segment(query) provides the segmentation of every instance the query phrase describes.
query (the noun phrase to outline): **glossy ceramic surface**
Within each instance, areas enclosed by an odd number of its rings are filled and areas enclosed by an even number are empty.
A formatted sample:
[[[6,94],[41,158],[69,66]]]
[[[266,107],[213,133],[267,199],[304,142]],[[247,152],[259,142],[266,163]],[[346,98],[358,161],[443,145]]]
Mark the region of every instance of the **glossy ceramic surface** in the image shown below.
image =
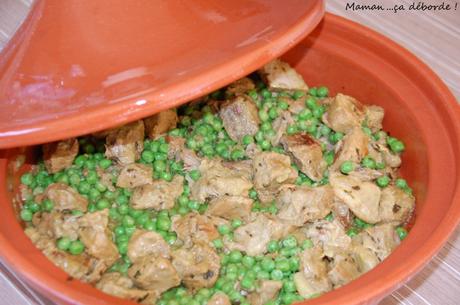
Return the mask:
[[[386,113],[384,124],[386,130],[406,143],[407,149],[403,157],[402,174],[410,183],[417,198],[416,222],[408,237],[390,257],[370,272],[341,288],[305,303],[310,305],[329,304],[337,305],[372,304],[406,281],[426,264],[441,247],[460,220],[460,164],[460,110],[454,98],[447,88],[433,72],[410,53],[384,37],[355,23],[327,14],[320,26],[307,38],[282,57],[300,70],[309,85],[327,84],[334,94],[340,91],[355,96],[363,102],[384,106]],[[108,296],[87,285],[71,279],[43,256],[24,235],[12,202],[21,172],[25,170],[24,166],[20,167],[21,154],[28,151],[29,157],[25,164],[33,162],[33,149],[15,149],[3,151],[0,161],[0,208],[3,217],[0,223],[0,254],[8,265],[24,278],[29,284],[50,298],[62,304],[109,305],[135,304]]]
[[[113,0],[38,0],[24,25],[0,56],[0,148],[25,146],[85,134],[150,115],[207,93],[251,72],[262,64],[283,53],[298,42],[317,26],[325,12],[323,0],[285,0],[281,1],[249,0],[220,1],[216,0],[139,0],[135,1]]]

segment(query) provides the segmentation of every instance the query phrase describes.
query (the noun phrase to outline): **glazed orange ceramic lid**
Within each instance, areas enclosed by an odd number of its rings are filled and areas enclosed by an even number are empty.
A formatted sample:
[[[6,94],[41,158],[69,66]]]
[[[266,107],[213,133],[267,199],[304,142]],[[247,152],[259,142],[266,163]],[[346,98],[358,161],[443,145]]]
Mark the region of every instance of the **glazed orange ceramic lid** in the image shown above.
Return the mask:
[[[325,13],[323,0],[271,0],[235,0],[229,1],[207,0],[139,0],[135,1],[113,0],[37,0],[24,24],[0,55],[0,148],[14,147],[42,143],[89,133],[141,118],[165,109],[173,107],[210,92],[249,73],[288,50],[315,28]]]

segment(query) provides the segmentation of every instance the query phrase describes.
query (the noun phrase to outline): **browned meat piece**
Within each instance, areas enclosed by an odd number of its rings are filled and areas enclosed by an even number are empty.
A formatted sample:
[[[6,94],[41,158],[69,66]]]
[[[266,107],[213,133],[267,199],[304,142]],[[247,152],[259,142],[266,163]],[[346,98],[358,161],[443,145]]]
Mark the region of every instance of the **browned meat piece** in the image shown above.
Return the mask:
[[[222,165],[227,168],[231,169],[232,171],[237,172],[247,179],[252,180],[253,176],[252,160],[244,160],[243,161],[239,161],[223,162]]]
[[[255,135],[259,129],[259,125],[260,121],[258,115],[258,111],[256,106],[250,98],[246,96],[238,96],[222,105],[219,114],[222,120],[225,129],[232,140],[240,142],[245,135]]]
[[[255,89],[255,84],[250,78],[244,77],[240,79],[236,81],[227,86],[226,93],[228,96],[239,95],[244,94],[251,90]]]
[[[135,188],[130,199],[131,206],[135,209],[147,209],[151,208],[156,210],[169,209],[174,206],[176,198],[182,194],[183,190],[183,183],[184,179],[181,175],[176,175],[171,182],[169,182],[162,180],[156,180],[149,184],[146,184]]]
[[[197,213],[189,213],[182,217],[178,217],[173,220],[172,226],[172,230],[175,231],[179,239],[183,241],[186,247],[190,247],[195,240],[209,242],[219,237],[219,234],[215,226],[212,221],[208,216],[204,216]]]
[[[105,262],[107,266],[111,265],[119,258],[119,254],[117,248],[112,240],[111,232],[108,227],[108,209],[86,214],[79,219],[79,227],[80,225],[79,233],[80,239],[86,247],[86,251],[91,255]]]
[[[348,229],[352,224],[353,220],[353,215],[348,206],[348,205],[336,197],[335,198],[335,199],[332,206],[332,210],[336,218],[340,223],[343,227],[344,229]]]
[[[349,132],[338,145],[336,149],[337,151],[335,160],[332,166],[333,169],[338,169],[344,161],[350,161],[359,164],[364,156],[368,154],[369,137],[362,131],[361,127],[356,127]]]
[[[348,205],[352,212],[361,219],[369,223],[374,224],[380,221],[381,219],[379,212],[379,204],[381,196],[380,188],[374,183],[370,182],[364,182],[356,178],[336,173],[334,173],[329,176],[330,183],[333,189],[335,196]]]
[[[372,269],[380,262],[378,258],[375,253],[371,250],[365,247],[359,242],[359,238],[355,238],[353,241],[352,251],[352,255],[357,265],[358,269],[362,274]]]
[[[170,130],[176,128],[178,120],[177,112],[173,109],[168,109],[151,116],[144,119],[145,131],[145,135],[151,139],[155,139],[159,136],[164,134]]]
[[[274,196],[278,191],[281,185],[294,183],[298,175],[296,170],[291,167],[290,158],[287,156],[273,152],[262,152],[255,156],[253,160],[254,176],[254,185],[259,194],[259,198],[264,202],[273,200]]]
[[[239,219],[244,220],[248,218],[251,212],[252,203],[252,199],[246,197],[238,196],[221,196],[210,201],[207,213],[211,215],[221,217],[227,219]]]
[[[278,59],[275,59],[264,66],[258,71],[260,75],[265,81],[271,89],[276,90],[298,90],[307,91],[308,87],[301,75],[296,72],[289,64]]]
[[[355,279],[362,273],[358,270],[358,266],[352,255],[348,253],[342,253],[335,256],[333,261],[331,264],[331,268],[328,274],[329,278],[333,284],[335,288],[342,286]]]
[[[47,236],[51,238],[57,239],[62,237],[66,237],[72,240],[78,240],[78,231],[79,227],[78,220],[80,216],[76,216],[69,214],[65,214],[58,212],[54,211],[50,213],[38,213],[34,214],[33,220],[33,224],[38,231],[42,234]]]
[[[148,256],[168,258],[170,257],[170,250],[169,246],[166,242],[161,235],[155,232],[143,230],[136,230],[131,237],[128,244],[128,249],[127,254],[129,258],[133,263],[143,258]]]
[[[272,218],[262,214],[258,214],[254,220],[238,228],[234,232],[233,242],[227,242],[226,244],[229,248],[243,251],[252,256],[260,255],[266,252],[267,245],[271,239],[279,239],[290,233],[294,228],[290,225],[281,223]]]
[[[34,228],[30,227],[25,230],[26,234],[32,241],[44,254],[50,261],[74,278],[90,283],[93,283],[97,281],[101,278],[101,274],[107,269],[107,265],[102,261],[95,258],[85,253],[78,255],[73,255],[61,250],[57,249],[55,245],[55,240],[41,234]]]
[[[356,127],[361,127],[361,124],[364,118],[363,111],[363,106],[355,99],[349,96],[344,95],[339,93],[333,100],[330,104],[328,110],[323,116],[323,121],[326,125],[332,129],[337,132],[348,133]]]
[[[336,220],[332,221],[323,220],[319,220],[308,225],[306,229],[306,236],[312,240],[315,245],[322,246],[324,251],[325,255],[329,257],[333,257],[338,250],[346,250],[350,247],[351,239],[346,233],[340,222]]]
[[[100,280],[96,284],[96,288],[110,295],[129,300],[137,302],[144,300],[147,296],[153,295],[158,299],[158,294],[153,291],[148,291],[136,288],[133,281],[128,277],[116,272],[111,272],[109,273],[105,273]]]
[[[116,186],[124,188],[133,188],[152,183],[153,170],[151,166],[137,163],[136,163],[126,165],[122,168],[117,180]]]
[[[350,176],[358,179],[362,181],[372,181],[384,175],[381,171],[367,168],[361,166],[356,168],[352,172],[348,174]]]
[[[277,215],[279,219],[286,223],[297,226],[301,226],[307,222],[310,221],[322,219],[330,213],[334,197],[334,193],[329,185],[318,187],[313,188],[305,186],[292,186],[283,188],[277,199],[277,203],[279,210]]]
[[[415,208],[415,199],[412,195],[408,194],[399,188],[395,186],[389,186],[382,190],[379,211],[381,221],[386,222],[394,222],[398,224],[403,224],[407,222],[410,218]]]
[[[281,137],[281,142],[284,148],[290,155],[294,163],[298,166],[301,171],[314,181],[322,180],[324,172],[327,168],[327,164],[323,157],[322,149],[320,143],[307,134],[298,134],[296,135]]]
[[[231,305],[230,299],[229,298],[226,294],[221,292],[216,292],[206,304],[207,305]]]
[[[263,305],[272,300],[277,299],[279,292],[283,286],[281,281],[269,280],[259,280],[256,284],[256,290],[248,295],[247,299],[251,305]]]
[[[142,120],[139,120],[111,131],[106,138],[106,147],[105,156],[110,159],[122,165],[133,163],[140,158],[141,152],[143,151],[144,131],[144,124]]]
[[[43,154],[43,158],[46,168],[49,173],[55,173],[67,168],[71,166],[74,160],[78,153],[79,149],[79,144],[77,139],[74,138],[66,140],[42,145]]]
[[[328,278],[306,278],[302,272],[298,272],[294,274],[293,279],[297,290],[300,296],[307,299],[318,295],[331,290],[332,286]]]
[[[181,281],[178,273],[172,264],[170,260],[161,257],[147,256],[135,261],[128,270],[128,276],[134,281],[135,285],[143,289],[156,291],[159,294],[169,289],[179,285]]]
[[[184,284],[188,288],[192,290],[197,290],[201,288],[208,288],[214,285],[219,275],[220,265],[220,258],[213,248],[202,242],[196,242],[191,249],[180,248],[172,253],[173,258],[172,262]]]
[[[277,146],[280,142],[283,136],[286,132],[288,126],[294,124],[295,122],[291,115],[289,111],[284,111],[272,122],[273,129],[275,132],[275,136],[270,139],[271,143],[273,146]]]
[[[382,224],[369,228],[362,232],[356,237],[360,239],[363,246],[369,249],[374,252],[381,261],[385,259],[399,244],[400,240],[398,236],[395,231],[395,225],[390,223],[385,223],[387,224]]]
[[[398,168],[401,164],[401,159],[399,155],[391,152],[386,144],[377,142],[371,142],[368,147],[369,151],[369,156],[373,158],[377,162],[383,163],[387,166],[393,168]]]
[[[373,131],[371,132],[376,132],[382,129],[382,123],[384,116],[384,109],[381,107],[373,105],[365,107],[365,114],[367,126]]]
[[[185,139],[181,137],[176,137],[168,136],[166,139],[169,145],[168,157],[177,161],[182,161],[184,164],[184,169],[188,171],[199,168],[201,160],[194,151],[189,149],[185,147]]]
[[[85,212],[87,209],[88,204],[88,200],[71,187],[65,184],[61,183],[54,183],[49,185],[45,191],[46,197],[51,200],[54,204],[54,210],[58,211],[71,210],[79,210]]]
[[[190,181],[191,197],[193,200],[197,200],[204,203],[208,199],[218,197],[225,195],[234,196],[248,196],[248,192],[252,187],[251,181],[245,177],[244,173],[240,173],[236,170],[234,170],[224,167],[219,160],[215,159],[210,160],[206,159],[202,161],[199,170],[202,176],[196,181]]]
[[[315,294],[323,293],[332,289],[332,286],[327,276],[327,265],[325,260],[323,259],[325,256],[321,248],[317,246],[305,250],[299,255],[300,261],[300,272],[294,275],[294,280],[297,289],[300,295],[306,298],[310,297]]]

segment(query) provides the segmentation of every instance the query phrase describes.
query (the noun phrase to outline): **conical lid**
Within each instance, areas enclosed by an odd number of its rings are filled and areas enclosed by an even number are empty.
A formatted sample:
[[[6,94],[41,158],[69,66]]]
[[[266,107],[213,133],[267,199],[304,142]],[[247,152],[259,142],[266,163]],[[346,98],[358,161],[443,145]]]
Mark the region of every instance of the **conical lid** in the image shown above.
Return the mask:
[[[311,32],[324,15],[324,4],[322,0],[162,0],[37,0],[23,25],[0,55],[0,148],[15,147],[48,142],[93,132],[138,119],[185,102],[214,90],[250,73],[270,60],[282,54]]]

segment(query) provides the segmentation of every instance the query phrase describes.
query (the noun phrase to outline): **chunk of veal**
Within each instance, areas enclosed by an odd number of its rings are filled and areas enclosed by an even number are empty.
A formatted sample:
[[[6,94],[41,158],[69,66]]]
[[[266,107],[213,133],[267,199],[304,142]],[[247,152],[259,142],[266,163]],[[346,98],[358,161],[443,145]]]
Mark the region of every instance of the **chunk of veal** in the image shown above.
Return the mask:
[[[339,93],[331,102],[327,110],[322,119],[325,124],[336,132],[347,133],[354,129],[356,127],[360,127],[364,119],[363,107],[359,101],[350,96]]]
[[[133,188],[152,183],[153,170],[151,166],[144,164],[134,163],[123,166],[117,179],[116,186],[124,188]]]
[[[162,135],[166,133],[170,130],[175,128],[177,126],[178,118],[176,111],[173,109],[168,109],[151,116],[144,119],[145,131],[145,135],[151,139],[155,139]]]
[[[176,198],[182,194],[183,190],[183,183],[184,179],[181,175],[176,175],[171,182],[160,180],[156,180],[148,184],[145,184],[135,188],[131,196],[130,201],[131,206],[135,209],[147,209],[151,208],[157,210],[169,209],[174,206]]]
[[[71,139],[45,144],[42,146],[43,156],[44,163],[46,168],[49,173],[55,173],[67,168],[71,166],[74,160],[78,153],[79,149],[79,144],[77,139],[73,138]]]
[[[144,124],[142,120],[139,120],[110,131],[106,138],[106,147],[105,156],[119,164],[124,165],[132,163],[139,159],[143,150],[144,136]]]
[[[58,211],[71,210],[78,210],[84,212],[87,210],[88,200],[77,192],[77,191],[68,185],[63,183],[54,183],[49,185],[45,191],[45,196],[49,199],[54,203],[54,210]]]
[[[223,122],[224,127],[231,139],[240,143],[244,136],[248,135],[252,136],[256,134],[259,129],[259,124],[260,122],[256,105],[248,96],[237,96],[222,105],[219,114]]]
[[[282,91],[283,90],[298,90],[307,91],[308,87],[303,78],[300,74],[287,63],[282,61],[278,59],[276,59],[263,66],[258,72],[262,78],[268,85],[270,89]]]

